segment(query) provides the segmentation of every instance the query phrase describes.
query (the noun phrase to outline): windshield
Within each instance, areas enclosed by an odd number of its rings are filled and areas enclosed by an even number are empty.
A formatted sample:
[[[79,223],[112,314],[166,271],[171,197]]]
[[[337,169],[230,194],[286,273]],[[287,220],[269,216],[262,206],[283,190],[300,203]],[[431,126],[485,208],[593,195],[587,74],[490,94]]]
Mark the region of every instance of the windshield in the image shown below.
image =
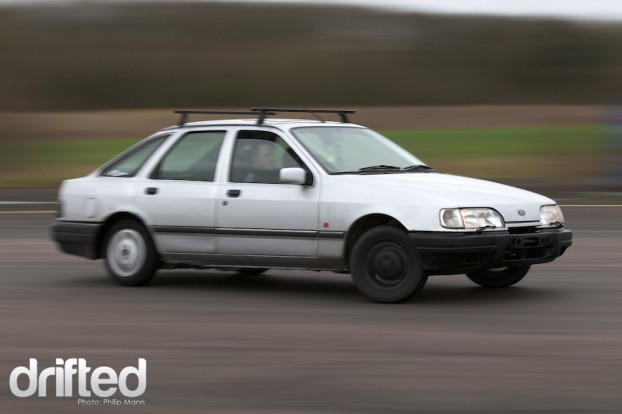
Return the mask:
[[[386,172],[397,172],[415,166],[426,166],[423,162],[419,160],[408,152],[381,135],[369,129],[354,127],[302,127],[291,130],[295,137],[328,173],[336,174]]]

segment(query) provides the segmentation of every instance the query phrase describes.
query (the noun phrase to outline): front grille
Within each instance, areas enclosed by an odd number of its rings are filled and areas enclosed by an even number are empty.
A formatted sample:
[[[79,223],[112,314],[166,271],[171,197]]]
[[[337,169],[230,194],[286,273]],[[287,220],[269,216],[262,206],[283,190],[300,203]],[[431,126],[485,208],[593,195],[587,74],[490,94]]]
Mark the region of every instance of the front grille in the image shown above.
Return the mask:
[[[534,233],[537,231],[537,227],[531,226],[527,226],[529,227],[509,227],[507,231],[511,234],[529,234]]]

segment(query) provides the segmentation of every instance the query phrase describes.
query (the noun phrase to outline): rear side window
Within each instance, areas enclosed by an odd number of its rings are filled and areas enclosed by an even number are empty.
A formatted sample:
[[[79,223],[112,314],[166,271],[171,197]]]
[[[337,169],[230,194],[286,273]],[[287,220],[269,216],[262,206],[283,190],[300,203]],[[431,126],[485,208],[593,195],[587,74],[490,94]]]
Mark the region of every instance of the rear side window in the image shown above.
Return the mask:
[[[137,147],[108,166],[102,171],[101,176],[112,177],[133,177],[139,171],[142,166],[159,147],[171,134],[162,135],[152,139]]]
[[[165,155],[152,175],[152,179],[173,180],[200,181],[213,181],[221,147],[227,131],[199,131],[189,133],[180,138],[170,151]]]

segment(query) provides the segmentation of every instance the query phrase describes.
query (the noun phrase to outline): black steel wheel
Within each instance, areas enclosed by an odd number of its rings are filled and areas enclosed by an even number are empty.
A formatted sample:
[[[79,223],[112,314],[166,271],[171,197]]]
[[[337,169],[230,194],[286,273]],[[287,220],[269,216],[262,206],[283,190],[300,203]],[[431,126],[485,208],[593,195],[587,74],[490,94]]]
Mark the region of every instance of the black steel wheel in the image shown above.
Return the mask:
[[[480,286],[491,288],[501,288],[510,286],[517,283],[523,279],[530,269],[530,266],[519,266],[517,267],[511,267],[491,269],[481,269],[469,272],[466,274],[469,279]]]
[[[366,296],[375,301],[385,303],[392,303],[404,301],[419,291],[425,284],[427,280],[427,274],[423,271],[420,259],[411,241],[405,232],[395,227],[384,225],[369,230],[360,237],[353,246],[350,257],[350,268],[353,280],[358,289]]]

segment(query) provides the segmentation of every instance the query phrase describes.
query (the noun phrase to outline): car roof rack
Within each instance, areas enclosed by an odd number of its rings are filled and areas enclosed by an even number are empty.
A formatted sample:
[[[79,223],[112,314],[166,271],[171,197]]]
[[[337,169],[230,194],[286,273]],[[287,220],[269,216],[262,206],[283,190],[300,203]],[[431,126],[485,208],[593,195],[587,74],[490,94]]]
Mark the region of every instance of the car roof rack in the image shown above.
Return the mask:
[[[174,113],[180,114],[180,118],[177,124],[180,127],[184,126],[187,122],[189,115],[194,114],[205,114],[228,115],[252,115],[257,116],[257,111],[224,111],[202,110],[175,110]]]
[[[322,122],[327,122],[317,114],[339,114],[342,123],[349,123],[348,114],[354,114],[355,110],[331,109],[317,109],[295,108],[268,108],[252,107],[251,111],[259,112],[259,115],[257,124],[262,125],[265,119],[268,115],[273,115],[279,112],[300,113],[310,113]]]
[[[225,111],[203,110],[175,110],[174,113],[180,114],[180,117],[177,126],[182,127],[187,123],[189,115],[194,114],[236,115],[250,115],[257,116],[257,125],[262,125],[267,117],[268,116],[276,115],[278,112],[299,113],[308,113],[314,115],[320,122],[326,122],[319,114],[339,114],[342,123],[349,123],[348,114],[354,114],[355,110],[329,109],[314,109],[292,108],[264,108],[254,107],[249,111]]]

